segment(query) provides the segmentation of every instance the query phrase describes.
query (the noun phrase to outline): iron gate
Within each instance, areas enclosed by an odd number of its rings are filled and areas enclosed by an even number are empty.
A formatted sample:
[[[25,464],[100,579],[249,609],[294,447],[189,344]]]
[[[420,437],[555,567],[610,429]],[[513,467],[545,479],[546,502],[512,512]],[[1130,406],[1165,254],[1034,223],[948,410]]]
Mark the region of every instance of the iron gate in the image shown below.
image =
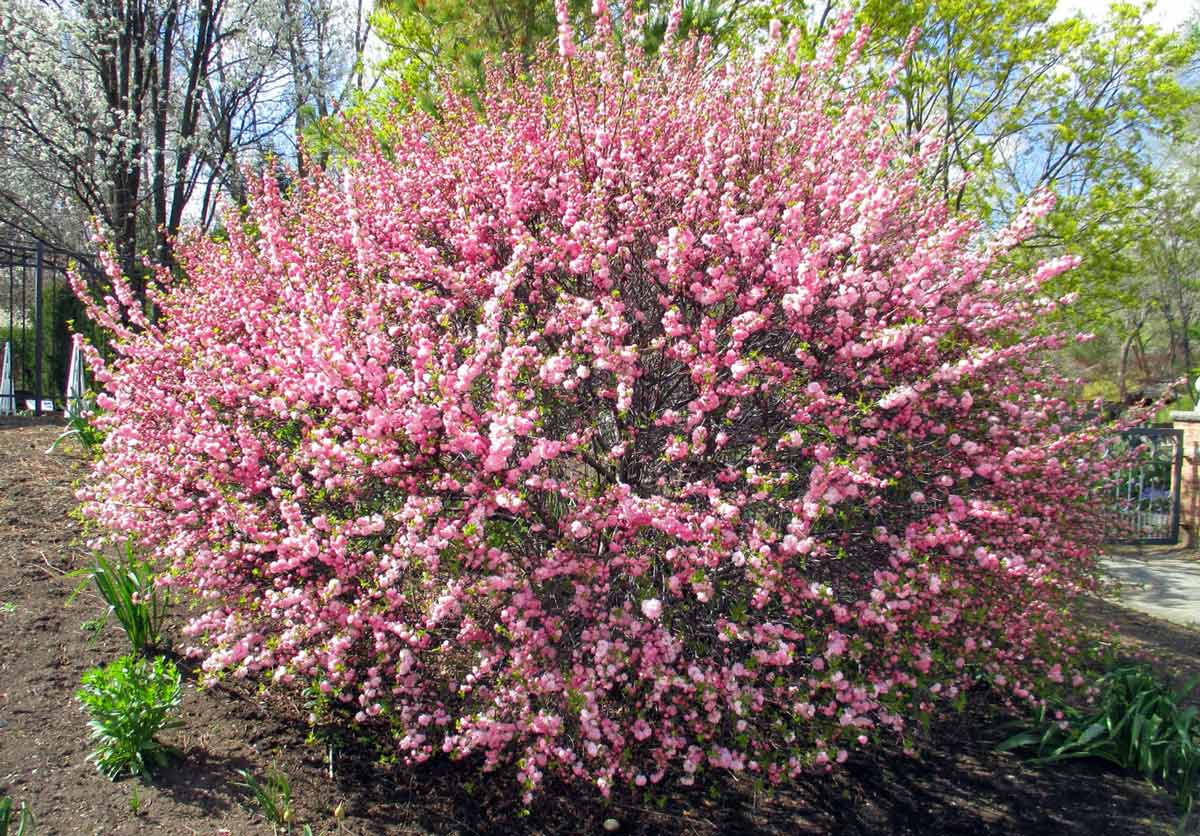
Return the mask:
[[[1122,446],[1135,452],[1134,463],[1117,480],[1116,495],[1121,532],[1115,542],[1126,544],[1177,544],[1180,523],[1183,432],[1177,429],[1149,427],[1139,427],[1121,433]]]

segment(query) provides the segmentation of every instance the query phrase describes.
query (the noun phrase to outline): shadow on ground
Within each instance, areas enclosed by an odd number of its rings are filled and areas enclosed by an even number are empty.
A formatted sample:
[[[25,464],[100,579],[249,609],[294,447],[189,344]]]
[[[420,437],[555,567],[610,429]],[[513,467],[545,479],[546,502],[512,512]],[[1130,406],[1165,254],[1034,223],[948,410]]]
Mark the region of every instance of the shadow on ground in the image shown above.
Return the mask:
[[[994,750],[1010,731],[982,692],[964,713],[948,714],[931,726],[926,744],[914,758],[886,742],[871,753],[854,754],[842,769],[772,793],[756,793],[749,781],[722,780],[683,792],[672,788],[661,807],[653,797],[638,799],[616,797],[605,807],[576,788],[552,785],[524,816],[505,780],[481,777],[470,765],[436,762],[417,770],[380,769],[366,750],[343,752],[335,787],[356,820],[374,822],[378,833],[442,833],[463,835],[604,833],[603,822],[610,817],[620,822],[619,834],[771,834],[775,836],[834,834],[849,836],[952,834],[966,836],[1032,835],[1097,836],[1172,832],[1180,817],[1168,798],[1140,780],[1097,763],[1076,761],[1049,768],[1032,766]]]
[[[1102,569],[1108,577],[1118,583],[1119,589],[1116,602],[1125,607],[1182,625],[1200,625],[1200,553],[1187,548],[1139,547],[1111,547],[1102,560]]]

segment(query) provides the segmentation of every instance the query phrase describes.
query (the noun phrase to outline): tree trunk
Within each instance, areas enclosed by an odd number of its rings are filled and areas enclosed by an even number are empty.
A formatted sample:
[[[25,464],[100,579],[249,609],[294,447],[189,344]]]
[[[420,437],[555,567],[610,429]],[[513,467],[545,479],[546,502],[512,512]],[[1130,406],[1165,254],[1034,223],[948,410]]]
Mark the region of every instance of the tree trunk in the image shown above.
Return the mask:
[[[1134,342],[1141,328],[1131,331],[1124,341],[1119,369],[1118,378],[1119,400],[1123,405],[1126,401],[1128,390],[1127,385],[1129,361]]]

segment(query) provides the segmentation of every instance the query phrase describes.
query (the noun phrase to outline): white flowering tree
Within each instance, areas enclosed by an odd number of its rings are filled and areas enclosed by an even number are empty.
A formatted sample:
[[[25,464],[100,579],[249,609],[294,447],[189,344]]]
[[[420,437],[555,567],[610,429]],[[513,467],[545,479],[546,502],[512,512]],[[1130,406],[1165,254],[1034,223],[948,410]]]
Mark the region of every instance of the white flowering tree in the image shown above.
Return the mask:
[[[0,220],[35,237],[76,251],[84,248],[93,218],[114,244],[120,261],[130,270],[144,253],[160,263],[171,263],[171,240],[186,223],[208,228],[223,196],[239,203],[243,200],[242,167],[268,155],[295,152],[288,134],[298,111],[331,83],[323,76],[348,73],[355,61],[329,59],[336,52],[356,49],[358,36],[338,34],[353,14],[327,0],[79,0],[51,3],[38,0],[0,0],[0,163],[7,174],[0,186]],[[320,43],[316,57],[308,45]]]

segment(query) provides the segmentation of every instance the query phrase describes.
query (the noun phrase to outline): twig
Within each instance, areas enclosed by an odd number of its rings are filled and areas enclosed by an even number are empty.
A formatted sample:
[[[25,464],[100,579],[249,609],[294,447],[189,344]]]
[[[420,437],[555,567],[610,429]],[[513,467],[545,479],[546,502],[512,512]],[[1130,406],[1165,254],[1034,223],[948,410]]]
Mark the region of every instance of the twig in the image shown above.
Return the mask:
[[[56,566],[49,561],[44,551],[39,550],[39,554],[47,567],[60,575],[64,575],[68,573],[68,570],[62,569]]]

